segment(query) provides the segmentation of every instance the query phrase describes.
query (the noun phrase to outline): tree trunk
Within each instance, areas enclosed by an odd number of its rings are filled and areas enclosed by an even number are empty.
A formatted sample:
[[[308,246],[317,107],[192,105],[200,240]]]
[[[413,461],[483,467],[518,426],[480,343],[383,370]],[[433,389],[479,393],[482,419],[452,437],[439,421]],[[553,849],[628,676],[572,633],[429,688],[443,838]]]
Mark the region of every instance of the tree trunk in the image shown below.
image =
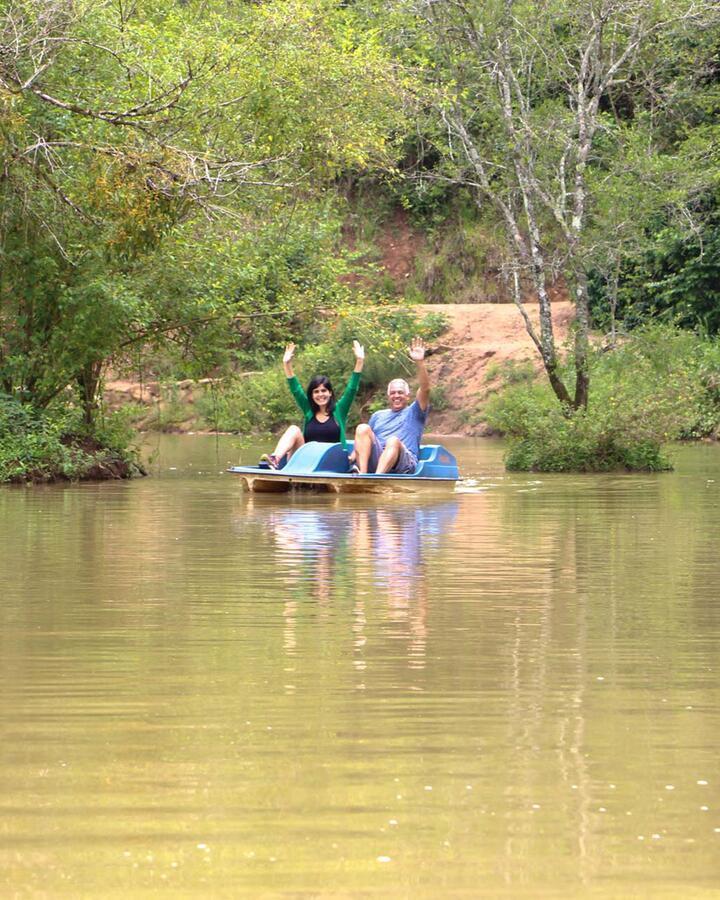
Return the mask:
[[[83,421],[87,428],[92,428],[98,408],[98,395],[103,363],[96,361],[85,365],[78,376],[77,381],[80,388],[83,413]]]
[[[589,341],[590,319],[587,284],[587,280],[584,272],[577,272],[575,276],[576,313],[575,328],[575,369],[576,375],[575,396],[572,404],[574,409],[587,409],[590,381],[589,362]]]

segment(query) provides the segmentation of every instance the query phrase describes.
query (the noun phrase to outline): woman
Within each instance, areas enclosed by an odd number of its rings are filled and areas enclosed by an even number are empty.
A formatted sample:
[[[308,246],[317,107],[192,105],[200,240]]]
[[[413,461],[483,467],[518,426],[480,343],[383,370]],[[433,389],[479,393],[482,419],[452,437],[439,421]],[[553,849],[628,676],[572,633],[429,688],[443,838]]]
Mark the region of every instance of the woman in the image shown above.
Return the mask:
[[[348,413],[358,389],[364,362],[364,349],[356,339],[353,343],[355,367],[342,397],[336,403],[332,385],[326,376],[317,375],[312,378],[305,392],[293,371],[292,362],[296,347],[292,342],[287,345],[283,358],[283,366],[290,390],[304,417],[304,425],[302,430],[296,425],[290,426],[280,438],[273,453],[263,455],[261,462],[274,469],[281,468],[305,442],[316,441],[327,443],[341,442],[346,446],[346,422]]]

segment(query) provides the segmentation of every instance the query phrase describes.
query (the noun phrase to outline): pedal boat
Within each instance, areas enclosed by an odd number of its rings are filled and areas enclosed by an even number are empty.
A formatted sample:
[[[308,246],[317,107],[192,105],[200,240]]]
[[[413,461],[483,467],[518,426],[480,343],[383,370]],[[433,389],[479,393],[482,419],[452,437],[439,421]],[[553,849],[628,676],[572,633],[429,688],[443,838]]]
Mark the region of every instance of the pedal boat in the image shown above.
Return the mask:
[[[229,473],[239,475],[245,488],[252,492],[283,492],[293,489],[313,488],[321,491],[339,493],[372,493],[405,492],[432,490],[452,491],[459,477],[456,458],[442,445],[426,445],[421,447],[418,465],[413,474],[353,474],[349,472],[348,451],[339,443],[333,444],[310,442],[301,447],[284,467],[277,469],[260,466],[236,466],[228,468]]]

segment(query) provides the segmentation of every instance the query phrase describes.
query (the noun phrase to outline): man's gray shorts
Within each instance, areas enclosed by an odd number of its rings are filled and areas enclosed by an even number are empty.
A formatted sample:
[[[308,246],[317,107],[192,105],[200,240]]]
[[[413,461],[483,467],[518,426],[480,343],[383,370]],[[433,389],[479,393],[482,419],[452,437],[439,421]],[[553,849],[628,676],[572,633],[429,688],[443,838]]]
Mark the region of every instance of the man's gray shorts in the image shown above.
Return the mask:
[[[390,471],[394,474],[410,474],[414,473],[418,462],[416,456],[403,445],[395,466]],[[368,471],[372,473],[376,472],[377,466],[382,450],[378,437],[373,434],[372,439],[372,446],[369,460]]]

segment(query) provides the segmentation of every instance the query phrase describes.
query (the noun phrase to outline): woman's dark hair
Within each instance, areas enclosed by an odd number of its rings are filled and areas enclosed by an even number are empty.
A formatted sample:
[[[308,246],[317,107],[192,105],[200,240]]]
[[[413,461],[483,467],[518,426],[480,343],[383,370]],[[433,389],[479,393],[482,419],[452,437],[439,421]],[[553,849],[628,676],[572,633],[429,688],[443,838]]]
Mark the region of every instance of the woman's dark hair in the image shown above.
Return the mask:
[[[333,389],[331,383],[327,377],[323,375],[316,375],[311,378],[307,388],[306,395],[312,411],[313,415],[318,412],[319,408],[313,399],[312,394],[315,389],[321,386],[325,386],[331,395],[327,408],[328,413],[332,415],[335,405],[335,398]]]

